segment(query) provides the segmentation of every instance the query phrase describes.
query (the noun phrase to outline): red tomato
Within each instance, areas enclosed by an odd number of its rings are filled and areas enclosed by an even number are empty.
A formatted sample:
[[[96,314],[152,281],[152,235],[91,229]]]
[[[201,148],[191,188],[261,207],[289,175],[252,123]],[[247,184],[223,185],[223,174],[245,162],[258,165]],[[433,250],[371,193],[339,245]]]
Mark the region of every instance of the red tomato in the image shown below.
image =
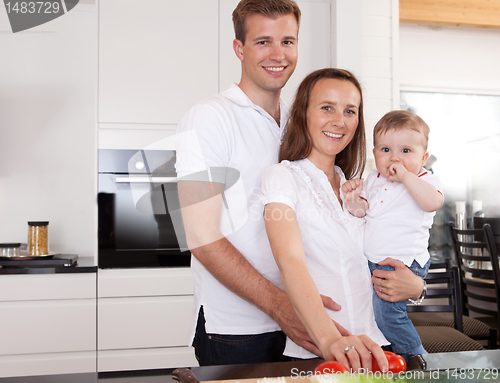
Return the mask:
[[[389,372],[390,371],[393,373],[397,373],[406,371],[406,362],[402,356],[392,353],[393,352],[384,351],[388,361]],[[382,372],[375,358],[372,356],[372,372]]]
[[[338,372],[344,373],[345,372],[349,372],[349,370],[342,364],[336,361],[325,361],[316,367],[315,372],[319,374],[332,374]]]
[[[394,373],[405,372],[406,370],[406,362],[404,358],[402,356],[395,354],[388,360],[389,362],[389,370]]]

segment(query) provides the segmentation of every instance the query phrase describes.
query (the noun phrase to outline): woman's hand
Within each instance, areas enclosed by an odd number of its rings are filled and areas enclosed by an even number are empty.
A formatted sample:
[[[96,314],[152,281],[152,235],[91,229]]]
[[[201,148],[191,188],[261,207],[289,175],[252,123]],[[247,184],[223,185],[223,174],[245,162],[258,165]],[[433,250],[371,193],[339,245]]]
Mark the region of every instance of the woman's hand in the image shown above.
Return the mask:
[[[395,271],[374,270],[372,280],[376,293],[380,298],[390,302],[397,302],[409,299],[418,299],[423,291],[424,285],[423,279],[416,275],[401,261],[390,258],[387,258],[377,264],[382,265],[389,265],[394,267]]]
[[[365,335],[357,336],[351,335],[349,336],[344,336],[327,346],[327,347],[323,352],[326,360],[336,360],[354,372],[366,372],[372,370],[372,356],[375,358],[382,371],[388,371],[388,361],[382,349],[375,342]]]
[[[279,303],[275,303],[276,310],[272,316],[275,321],[279,324],[282,330],[293,342],[319,357],[323,358],[323,355],[317,346],[315,346],[312,339],[308,334],[304,326],[300,321],[287,295],[284,292],[281,296],[277,296],[276,299],[280,299]],[[333,311],[339,311],[342,307],[329,297],[321,295],[321,299],[325,308],[327,308]],[[345,328],[333,321],[337,329],[342,336],[351,335]]]

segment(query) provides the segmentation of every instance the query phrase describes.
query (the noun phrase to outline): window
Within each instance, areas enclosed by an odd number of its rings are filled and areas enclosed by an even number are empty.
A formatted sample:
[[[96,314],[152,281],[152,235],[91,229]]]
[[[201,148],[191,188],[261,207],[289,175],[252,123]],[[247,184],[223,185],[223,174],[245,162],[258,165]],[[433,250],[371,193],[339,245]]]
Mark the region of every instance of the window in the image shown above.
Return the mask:
[[[455,219],[455,201],[467,201],[467,217],[472,217],[472,201],[481,201],[485,216],[500,216],[500,96],[401,91],[401,109],[409,110],[421,116],[427,123],[431,130],[428,147],[429,153],[435,157],[436,161],[430,168],[442,180],[445,196],[445,202],[442,208],[437,212],[431,234],[429,249],[433,258],[448,257],[450,251],[446,223]]]

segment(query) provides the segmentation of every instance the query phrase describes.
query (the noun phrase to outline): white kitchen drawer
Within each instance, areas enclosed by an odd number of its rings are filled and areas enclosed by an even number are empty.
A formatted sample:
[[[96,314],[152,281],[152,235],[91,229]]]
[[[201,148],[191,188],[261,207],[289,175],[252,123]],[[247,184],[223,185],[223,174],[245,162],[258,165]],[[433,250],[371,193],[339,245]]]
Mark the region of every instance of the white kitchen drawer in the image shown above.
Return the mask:
[[[55,353],[41,354],[18,355],[0,356],[0,377],[27,376],[65,374],[80,373],[87,373],[96,372],[96,351],[88,351],[86,352]]]
[[[194,349],[191,347],[174,347],[170,348],[141,349],[123,350],[98,351],[98,372],[113,371],[136,370],[186,367],[196,366],[199,365],[194,355]]]
[[[174,296],[168,297],[115,298],[103,298],[98,300],[98,350],[111,350],[139,348],[189,346],[189,333],[191,322],[193,302],[192,296]]]
[[[67,274],[31,274],[9,275],[0,275],[0,301],[11,301],[61,299],[73,299],[96,298],[96,273],[69,273]]]
[[[0,355],[70,352],[77,351],[96,351],[96,299],[83,299],[81,300],[33,301],[9,302],[0,302],[0,322],[3,330],[0,342]]]
[[[172,295],[192,295],[194,290],[194,279],[190,268],[156,268],[154,269],[102,269],[98,270],[98,297],[128,297],[149,296]]]

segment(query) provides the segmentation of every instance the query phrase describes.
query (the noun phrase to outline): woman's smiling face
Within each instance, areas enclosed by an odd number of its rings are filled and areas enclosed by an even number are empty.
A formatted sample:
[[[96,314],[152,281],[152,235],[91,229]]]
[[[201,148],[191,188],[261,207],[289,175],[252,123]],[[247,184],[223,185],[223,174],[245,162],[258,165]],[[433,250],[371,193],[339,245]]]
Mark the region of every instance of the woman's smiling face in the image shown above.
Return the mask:
[[[325,160],[332,159],[346,147],[351,141],[355,133],[358,126],[359,116],[359,108],[361,100],[361,96],[355,85],[349,81],[339,79],[325,78],[318,81],[314,86],[310,94],[307,112],[307,126],[312,142],[312,149],[308,158],[316,158]]]

